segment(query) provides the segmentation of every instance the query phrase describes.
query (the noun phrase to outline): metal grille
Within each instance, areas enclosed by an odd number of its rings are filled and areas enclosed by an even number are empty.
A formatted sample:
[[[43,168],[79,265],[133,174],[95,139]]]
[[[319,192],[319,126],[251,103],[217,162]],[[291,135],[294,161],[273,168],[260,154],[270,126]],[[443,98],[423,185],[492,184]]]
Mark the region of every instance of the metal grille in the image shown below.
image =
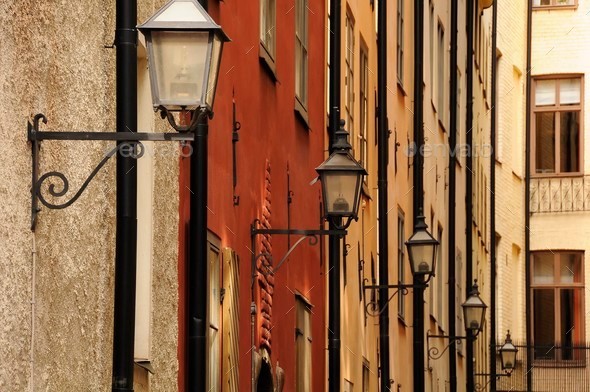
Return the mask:
[[[522,343],[514,343],[518,350],[516,368],[510,377],[500,377],[497,382],[497,391],[516,392],[522,391],[541,392],[590,392],[590,343],[572,346],[528,346]],[[490,379],[486,377],[480,376],[475,379],[481,385],[485,385]],[[537,358],[532,361],[532,366],[527,366],[527,348],[533,358]],[[530,370],[532,378],[532,385],[527,389],[527,374]],[[497,361],[497,370],[501,372],[500,361],[498,356]],[[482,387],[481,391],[490,391],[489,385]]]

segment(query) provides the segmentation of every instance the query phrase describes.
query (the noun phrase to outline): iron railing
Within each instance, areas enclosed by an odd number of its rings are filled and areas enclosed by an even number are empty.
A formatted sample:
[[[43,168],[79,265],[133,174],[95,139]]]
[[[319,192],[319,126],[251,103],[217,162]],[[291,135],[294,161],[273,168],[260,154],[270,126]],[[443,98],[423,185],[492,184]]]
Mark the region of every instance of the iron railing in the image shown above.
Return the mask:
[[[536,213],[565,212],[590,211],[590,176],[574,176],[572,177],[554,177],[532,178],[530,181],[530,213]]]
[[[535,392],[590,392],[590,343],[567,346],[556,345],[552,346],[528,346],[522,343],[514,343],[518,349],[517,358],[517,366],[510,377],[500,377],[497,381],[497,392],[522,392],[526,391]],[[476,376],[476,382],[483,386],[490,380],[488,376]],[[527,366],[527,350],[529,350],[532,358],[531,366]],[[530,371],[532,381],[531,386],[527,385],[527,375]],[[499,372],[501,368],[498,356],[497,368]],[[484,391],[490,391],[488,383],[486,388],[480,389]]]

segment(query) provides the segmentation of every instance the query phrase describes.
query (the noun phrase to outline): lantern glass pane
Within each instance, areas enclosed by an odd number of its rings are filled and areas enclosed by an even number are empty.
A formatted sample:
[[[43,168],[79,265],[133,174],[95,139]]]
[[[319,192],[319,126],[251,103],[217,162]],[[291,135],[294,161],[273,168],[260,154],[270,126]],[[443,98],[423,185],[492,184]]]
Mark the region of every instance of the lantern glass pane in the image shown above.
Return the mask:
[[[428,274],[432,272],[432,265],[434,258],[435,246],[431,243],[426,243],[420,244],[411,245],[409,250],[411,259],[413,263],[414,273],[419,274]],[[411,240],[418,240],[417,237],[421,237],[421,232],[417,232],[415,236]],[[430,236],[428,236],[428,240],[430,240]],[[425,238],[420,240],[426,240]],[[427,234],[426,232],[423,233]]]
[[[502,368],[504,370],[509,370],[514,368],[516,357],[516,351],[510,350],[501,350],[501,354]]]
[[[352,214],[357,188],[356,190],[357,180],[357,173],[353,172],[337,171],[332,173],[326,173],[322,179],[323,183],[323,188],[325,192],[326,212],[330,215],[348,216]]]
[[[217,34],[213,34],[213,43],[211,55],[211,62],[209,72],[208,82],[206,96],[206,102],[208,106],[212,108],[215,95],[218,74],[219,70],[222,48],[223,43]]]
[[[466,329],[479,330],[481,326],[481,313],[483,309],[479,307],[474,307],[466,306],[464,307],[465,325]]]
[[[208,45],[209,32],[163,31],[152,31],[153,58],[150,66],[155,67],[157,83],[158,102],[170,110],[177,110],[181,108],[191,109],[200,106],[202,99],[204,76]]]

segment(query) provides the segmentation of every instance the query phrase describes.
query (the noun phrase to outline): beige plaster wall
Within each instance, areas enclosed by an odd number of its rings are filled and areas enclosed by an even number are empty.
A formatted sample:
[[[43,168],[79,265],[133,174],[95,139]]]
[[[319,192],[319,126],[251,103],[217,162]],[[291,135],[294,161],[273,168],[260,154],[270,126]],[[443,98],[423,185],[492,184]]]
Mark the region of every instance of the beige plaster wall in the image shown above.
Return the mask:
[[[115,220],[115,161],[109,162],[75,204],[63,210],[42,209],[35,234],[30,231],[30,203],[31,175],[30,149],[26,137],[26,120],[36,113],[43,112],[50,122],[41,128],[50,131],[115,131],[115,50],[103,47],[113,42],[115,22],[115,2],[80,1],[76,2],[16,1],[9,0],[0,4],[0,105],[3,109],[0,113],[0,175],[3,179],[0,189],[0,261],[1,281],[0,312],[3,326],[0,330],[0,391],[46,390],[104,390],[110,388],[111,370]],[[177,181],[177,159],[162,155],[154,160],[155,203],[153,236],[158,246],[153,250],[152,357],[157,373],[150,378],[153,390],[172,390],[176,382],[176,329]],[[59,142],[47,141],[42,144],[41,172],[56,170],[64,172],[70,181],[70,196],[75,192],[113,143],[101,142]],[[139,19],[144,19],[160,5],[150,1],[140,1]],[[153,112],[143,114],[153,119]],[[159,121],[158,129],[166,129]]]
[[[363,196],[363,202],[359,210],[359,220],[351,224],[345,241],[349,245],[346,259],[346,267],[342,269],[342,350],[341,373],[344,391],[346,382],[353,384],[355,390],[361,390],[363,383],[363,363],[369,367],[368,387],[370,391],[379,389],[378,337],[379,333],[378,317],[365,315],[365,306],[371,299],[371,291],[366,291],[366,302],[361,295],[361,286],[365,277],[369,283],[372,277],[371,272],[373,263],[375,276],[378,276],[377,238],[378,234],[377,223],[378,194],[377,185],[377,150],[375,140],[375,94],[377,79],[377,56],[375,20],[377,9],[373,10],[368,2],[353,0],[342,3],[342,55],[351,48],[345,48],[346,27],[344,23],[347,11],[353,17],[355,42],[354,55],[354,83],[355,95],[354,118],[354,137],[351,141],[356,159],[360,159],[360,144],[358,136],[360,132],[360,85],[361,75],[360,58],[361,46],[365,49],[368,56],[368,74],[367,165],[366,169],[368,173],[365,190],[370,194]],[[342,117],[345,118],[345,85],[343,80],[342,85]],[[364,270],[359,275],[359,258]],[[344,60],[341,76],[345,76]]]

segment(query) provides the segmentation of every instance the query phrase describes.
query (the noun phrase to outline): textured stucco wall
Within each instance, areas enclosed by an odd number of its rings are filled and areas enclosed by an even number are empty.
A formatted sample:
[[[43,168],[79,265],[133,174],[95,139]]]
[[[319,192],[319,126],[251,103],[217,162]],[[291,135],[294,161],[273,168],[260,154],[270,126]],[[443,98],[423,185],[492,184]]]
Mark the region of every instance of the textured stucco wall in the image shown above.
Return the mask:
[[[111,369],[115,226],[115,161],[109,162],[75,204],[67,209],[55,211],[42,207],[36,233],[30,232],[30,151],[26,138],[26,120],[36,113],[43,112],[50,120],[43,130],[76,131],[115,131],[115,50],[103,47],[113,42],[115,23],[115,1],[97,2],[92,1],[62,2],[11,0],[0,3],[0,157],[1,194],[0,213],[0,286],[2,293],[0,297],[0,391],[46,390],[104,390],[110,387]],[[152,357],[157,373],[151,380],[155,390],[173,390],[176,382],[176,329],[177,179],[177,159],[165,154],[155,159],[154,243],[152,314]],[[41,172],[57,170],[65,173],[70,182],[70,195],[76,191],[113,142],[46,142],[42,145]],[[144,19],[163,2],[141,1],[138,19]],[[31,308],[33,274],[32,253],[33,237],[36,243],[35,297],[34,314]],[[31,377],[30,350],[33,345],[33,368]]]

